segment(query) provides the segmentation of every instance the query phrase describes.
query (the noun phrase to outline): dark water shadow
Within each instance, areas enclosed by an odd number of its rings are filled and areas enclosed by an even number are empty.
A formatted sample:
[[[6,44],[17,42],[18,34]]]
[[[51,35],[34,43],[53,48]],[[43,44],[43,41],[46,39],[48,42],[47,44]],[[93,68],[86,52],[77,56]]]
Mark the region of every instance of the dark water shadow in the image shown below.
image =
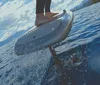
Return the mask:
[[[83,46],[79,46],[75,48],[65,52],[58,54],[57,57],[51,57],[51,60],[47,70],[46,71],[46,72],[42,80],[41,85],[82,85],[83,83],[87,83],[87,77],[88,79],[87,74],[88,74],[87,67],[88,69],[87,61],[87,57],[85,53],[86,46],[84,44]],[[75,64],[78,62],[83,62],[79,64],[80,65]],[[80,60],[82,59],[79,57],[84,57],[84,59]]]

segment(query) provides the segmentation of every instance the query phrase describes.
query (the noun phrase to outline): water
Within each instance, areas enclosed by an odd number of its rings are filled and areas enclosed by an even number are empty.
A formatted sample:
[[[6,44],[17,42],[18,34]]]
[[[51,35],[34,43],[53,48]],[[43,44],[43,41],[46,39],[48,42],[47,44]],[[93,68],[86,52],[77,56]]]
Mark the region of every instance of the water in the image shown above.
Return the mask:
[[[22,6],[24,1],[19,2],[21,3],[16,5],[19,9],[17,12],[9,13],[13,11],[11,11],[7,14],[4,12],[2,12],[0,19],[1,20],[0,25],[0,35],[1,39],[0,56],[0,85],[60,85],[64,82],[64,84],[73,85],[100,85],[99,78],[100,80],[100,63],[99,65],[100,59],[100,12],[99,7],[100,9],[100,3],[93,5],[90,7],[82,9],[78,11],[74,12],[75,16],[75,17],[72,29],[68,37],[63,41],[53,46],[56,47],[57,55],[57,59],[60,59],[62,63],[63,63],[61,68],[61,66],[56,67],[54,59],[51,56],[50,52],[48,48],[32,53],[26,55],[18,56],[14,53],[14,46],[16,42],[16,39],[33,26],[33,18],[34,12],[31,11],[32,7],[28,7],[28,5],[32,6],[32,3],[24,3],[27,5]],[[28,12],[23,12],[27,9],[23,8],[25,7],[29,10],[30,10],[27,15],[26,13]],[[7,3],[5,3],[1,6],[8,6],[5,4],[12,5]],[[23,9],[22,13],[19,12]],[[18,3],[16,0],[14,2]],[[25,23],[30,22],[27,24]],[[2,9],[3,10],[1,7],[0,10]],[[26,14],[26,16],[23,15]],[[5,33],[8,32],[8,34]],[[5,44],[2,43],[6,42],[5,43]],[[49,67],[49,69],[46,68]]]
[[[100,58],[100,23],[100,11],[98,10],[100,3],[99,4],[83,9],[75,12],[75,18],[73,27],[70,33],[68,38],[56,45],[55,44],[56,50],[57,52],[58,50],[58,59],[60,59],[64,66],[63,68],[59,65],[60,68],[55,67],[56,65],[54,60],[52,58],[51,63],[43,79],[42,84],[43,85],[99,85],[100,83],[99,81],[100,77],[100,64],[99,66]],[[73,62],[73,58],[76,57],[77,61],[78,62]],[[62,78],[63,76],[64,78],[64,79]],[[63,74],[62,72],[63,70]],[[61,47],[58,47],[59,46]],[[59,75],[61,76],[58,76]]]

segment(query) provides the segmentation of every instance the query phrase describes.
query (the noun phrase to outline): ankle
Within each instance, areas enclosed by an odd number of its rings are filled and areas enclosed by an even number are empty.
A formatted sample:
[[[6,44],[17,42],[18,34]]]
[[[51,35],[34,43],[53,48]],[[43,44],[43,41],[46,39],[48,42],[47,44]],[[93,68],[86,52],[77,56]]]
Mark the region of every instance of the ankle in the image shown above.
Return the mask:
[[[39,17],[40,15],[40,17],[45,15],[43,14],[45,13],[38,13],[37,12],[36,17]]]
[[[45,12],[45,15],[51,14],[51,12]]]

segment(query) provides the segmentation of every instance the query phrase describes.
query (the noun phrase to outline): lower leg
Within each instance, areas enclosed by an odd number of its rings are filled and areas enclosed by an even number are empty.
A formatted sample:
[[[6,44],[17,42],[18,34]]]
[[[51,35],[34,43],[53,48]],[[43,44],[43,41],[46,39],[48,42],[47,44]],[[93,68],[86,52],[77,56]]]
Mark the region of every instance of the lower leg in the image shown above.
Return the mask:
[[[50,12],[50,10],[51,0],[46,0],[45,7],[45,12]]]
[[[44,13],[44,8],[46,0],[36,0],[36,14],[40,13]]]
[[[52,16],[59,14],[57,13],[52,13],[50,10],[51,0],[46,0],[45,7],[45,16],[50,17],[54,17]]]
[[[46,16],[44,16],[44,8],[46,1],[47,0],[36,0],[36,18],[35,25],[37,26],[41,24],[49,21],[53,19]]]

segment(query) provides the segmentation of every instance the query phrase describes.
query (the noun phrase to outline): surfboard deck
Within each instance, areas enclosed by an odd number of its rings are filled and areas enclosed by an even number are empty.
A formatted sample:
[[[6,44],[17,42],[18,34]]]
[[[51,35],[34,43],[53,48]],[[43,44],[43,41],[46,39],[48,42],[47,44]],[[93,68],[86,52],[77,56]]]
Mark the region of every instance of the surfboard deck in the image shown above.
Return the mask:
[[[65,39],[69,33],[71,29],[74,16],[72,12],[70,11],[63,11],[63,14],[58,16],[59,17],[55,19],[50,22],[44,24],[37,27],[35,27],[30,30],[20,37],[17,41],[15,45],[15,48],[14,49],[16,54],[18,55],[22,55],[26,54],[39,50],[43,48],[45,48],[52,45]]]

